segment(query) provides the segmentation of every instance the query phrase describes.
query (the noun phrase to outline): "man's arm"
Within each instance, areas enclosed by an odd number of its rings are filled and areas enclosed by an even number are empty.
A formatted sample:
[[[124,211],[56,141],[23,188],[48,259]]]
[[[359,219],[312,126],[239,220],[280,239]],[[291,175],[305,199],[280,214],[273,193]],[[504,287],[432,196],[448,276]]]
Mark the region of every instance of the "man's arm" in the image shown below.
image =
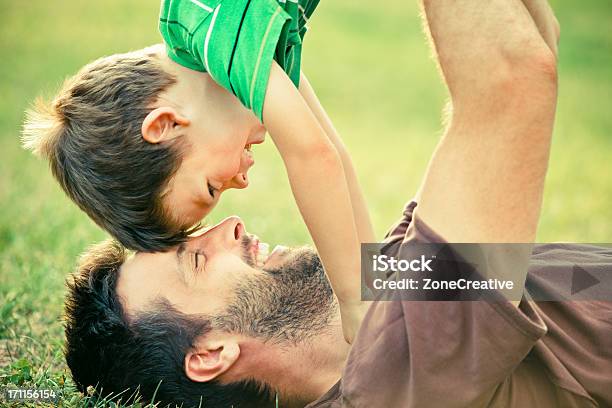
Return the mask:
[[[443,75],[451,95],[452,111],[447,129],[431,160],[421,187],[418,214],[439,234],[450,242],[533,242],[536,235],[555,113],[557,92],[556,61],[556,38],[554,52],[537,29],[543,24],[542,15],[537,26],[524,4],[518,0],[493,0],[485,3],[466,0],[451,2],[425,0],[423,4],[424,12]],[[551,12],[546,19],[554,18]]]
[[[263,111],[264,123],[283,159],[296,202],[312,237],[331,285],[339,302],[343,331],[346,340],[350,343],[355,335],[367,306],[361,300],[360,255],[360,245],[348,188],[340,156],[304,99],[282,69],[274,61],[270,74]]]
[[[304,73],[301,72],[299,91],[338,152],[340,156],[344,170],[346,181],[348,186],[356,225],[360,243],[370,243],[375,242],[375,236],[366,200],[364,196],[351,158],[344,144],[327,113],[321,104],[317,96]]]

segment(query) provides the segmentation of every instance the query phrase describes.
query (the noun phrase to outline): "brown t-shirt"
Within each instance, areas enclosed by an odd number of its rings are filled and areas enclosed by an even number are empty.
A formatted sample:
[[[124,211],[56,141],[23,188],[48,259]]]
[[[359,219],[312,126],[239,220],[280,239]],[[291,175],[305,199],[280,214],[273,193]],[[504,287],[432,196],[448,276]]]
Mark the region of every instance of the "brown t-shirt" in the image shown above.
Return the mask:
[[[593,301],[557,302],[534,302],[523,299],[518,308],[508,302],[463,301],[429,302],[389,301],[374,302],[367,313],[350,352],[341,380],[308,408],[335,407],[378,408],[422,407],[500,407],[537,408],[558,407],[612,407],[612,303]],[[416,203],[412,202],[406,206],[403,216],[387,235],[386,255],[396,254],[402,245],[445,241],[425,225],[415,211]],[[612,268],[612,251],[594,247],[545,245],[534,248],[530,269],[564,260],[594,262]]]

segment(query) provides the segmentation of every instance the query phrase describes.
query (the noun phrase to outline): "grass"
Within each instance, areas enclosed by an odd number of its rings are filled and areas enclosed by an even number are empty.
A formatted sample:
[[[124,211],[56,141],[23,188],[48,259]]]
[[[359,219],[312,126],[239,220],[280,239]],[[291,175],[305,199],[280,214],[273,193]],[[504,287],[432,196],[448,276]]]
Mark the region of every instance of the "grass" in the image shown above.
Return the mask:
[[[93,405],[88,398],[76,392],[63,361],[61,316],[64,277],[72,270],[77,255],[91,244],[105,237],[62,193],[44,164],[20,148],[18,138],[24,110],[37,94],[51,95],[65,77],[98,56],[133,49],[159,41],[156,29],[157,4],[146,0],[91,2],[60,0],[49,2],[39,0],[27,2],[1,2],[0,9],[4,17],[0,30],[2,61],[0,65],[0,173],[0,253],[0,389],[7,385],[62,388],[62,406]],[[398,217],[403,203],[414,193],[440,132],[440,113],[446,94],[424,42],[415,5],[399,0],[387,0],[382,7],[346,0],[322,1],[307,38],[304,68],[354,156],[379,235]],[[612,238],[612,137],[612,8],[607,0],[592,0],[578,4],[569,0],[553,2],[563,29],[560,59],[560,94],[556,127],[539,236],[540,241],[610,242]],[[272,243],[298,244],[310,241],[294,205],[280,159],[270,142],[256,149],[257,165],[251,172],[252,186],[246,191],[227,193],[210,221],[214,222],[230,214],[241,214],[248,228]]]

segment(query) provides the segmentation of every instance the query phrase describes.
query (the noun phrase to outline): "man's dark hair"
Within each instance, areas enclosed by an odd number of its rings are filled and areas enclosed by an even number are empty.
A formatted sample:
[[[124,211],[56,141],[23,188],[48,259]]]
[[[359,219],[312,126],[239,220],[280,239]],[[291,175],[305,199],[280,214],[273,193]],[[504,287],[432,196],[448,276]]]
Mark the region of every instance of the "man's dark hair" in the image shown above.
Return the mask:
[[[50,105],[39,99],[28,112],[23,132],[23,146],[47,158],[54,176],[68,196],[99,225],[128,248],[143,251],[163,250],[184,240],[191,231],[186,231],[179,225],[179,220],[173,220],[162,204],[162,192],[181,163],[181,154],[185,147],[183,138],[156,144],[147,143],[141,136],[141,126],[152,105],[161,93],[175,82],[175,78],[166,72],[156,54],[140,51],[101,58],[85,66],[73,77],[67,80]]]
[[[196,339],[211,330],[211,321],[205,317],[180,313],[165,300],[160,300],[148,311],[129,318],[125,314],[116,292],[116,284],[121,266],[126,258],[126,250],[118,242],[109,240],[92,247],[81,258],[76,271],[67,281],[68,291],[65,301],[65,357],[79,391],[85,392],[89,386],[95,387],[97,396],[111,398],[115,401],[132,402],[136,391],[145,402],[159,402],[160,406],[175,405],[186,407],[274,407],[269,388],[252,381],[248,381],[223,385],[215,381],[207,382],[194,382],[187,377],[184,370],[184,357],[193,346]]]

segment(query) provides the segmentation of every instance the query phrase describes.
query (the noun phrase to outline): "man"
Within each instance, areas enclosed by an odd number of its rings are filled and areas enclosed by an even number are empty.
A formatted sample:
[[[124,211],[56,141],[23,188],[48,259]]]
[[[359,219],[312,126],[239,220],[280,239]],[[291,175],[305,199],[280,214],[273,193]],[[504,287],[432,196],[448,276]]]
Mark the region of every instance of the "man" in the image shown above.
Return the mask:
[[[314,251],[277,247],[268,255],[257,237],[248,234],[241,220],[233,216],[168,252],[128,256],[122,247],[109,241],[89,250],[70,284],[66,307],[66,359],[80,390],[95,385],[99,393],[126,401],[137,391],[146,399],[187,406],[222,407],[264,406],[357,407],[602,407],[612,404],[612,354],[612,305],[601,301],[533,303],[526,298],[486,302],[376,302],[371,305],[351,346],[344,340],[339,307]],[[493,0],[489,2],[424,2],[425,15],[454,108],[446,133],[433,156],[419,193],[385,239],[385,253],[393,255],[422,242],[534,242],[556,104],[556,47],[558,28],[549,6],[542,1]],[[530,268],[539,261],[561,262],[575,257],[610,269],[610,251],[584,247],[579,250],[535,248]],[[520,272],[524,281],[528,268]]]

